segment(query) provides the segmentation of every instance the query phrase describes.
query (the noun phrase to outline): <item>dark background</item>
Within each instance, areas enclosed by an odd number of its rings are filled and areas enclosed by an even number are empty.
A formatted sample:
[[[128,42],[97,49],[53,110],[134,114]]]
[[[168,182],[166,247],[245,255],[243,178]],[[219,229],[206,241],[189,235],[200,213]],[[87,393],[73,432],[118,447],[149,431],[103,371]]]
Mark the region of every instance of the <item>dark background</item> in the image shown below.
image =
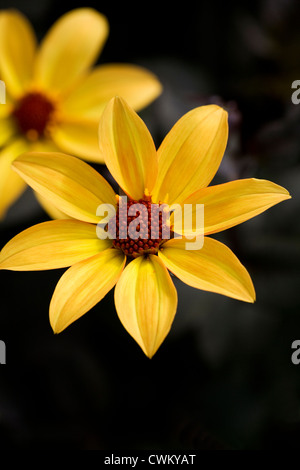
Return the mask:
[[[256,177],[269,179],[287,188],[294,197],[254,219],[218,235],[234,251],[250,272],[257,292],[257,302],[252,305],[193,289],[175,281],[179,296],[179,306],[171,332],[152,360],[147,359],[119,322],[115,312],[112,292],[91,311],[59,335],[53,335],[48,318],[48,307],[53,290],[63,270],[29,273],[0,272],[1,291],[0,338],[6,343],[7,361],[0,374],[0,449],[91,449],[118,450],[135,449],[212,450],[216,449],[253,450],[298,449],[300,436],[300,367],[291,363],[292,342],[300,338],[299,266],[300,258],[299,218],[300,194],[300,107],[291,103],[291,83],[300,77],[300,3],[296,0],[268,0],[245,2],[226,2],[211,0],[179,4],[147,2],[134,9],[131,2],[90,2],[83,5],[94,7],[106,15],[110,24],[110,35],[98,63],[125,62],[142,64],[157,74],[163,83],[164,92],[158,100],[140,113],[152,132],[157,145],[177,119],[193,107],[212,102],[225,106],[229,112],[230,136],[227,151],[214,183],[245,177]],[[79,2],[44,1],[43,2],[1,1],[1,8],[18,8],[30,18],[40,39],[60,15],[73,8],[84,6]],[[11,210],[0,228],[1,247],[13,236],[27,227],[47,219],[28,190]]]

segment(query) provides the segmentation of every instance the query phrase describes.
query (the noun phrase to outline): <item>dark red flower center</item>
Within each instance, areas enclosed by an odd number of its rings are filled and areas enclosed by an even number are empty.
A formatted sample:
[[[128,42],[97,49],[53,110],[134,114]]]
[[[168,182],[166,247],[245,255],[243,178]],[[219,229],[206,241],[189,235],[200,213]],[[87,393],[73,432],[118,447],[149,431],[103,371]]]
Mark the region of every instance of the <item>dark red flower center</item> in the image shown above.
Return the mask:
[[[168,231],[166,224],[164,213],[160,205],[152,203],[150,198],[142,199],[138,201],[121,197],[117,206],[116,216],[111,219],[108,226],[108,230],[112,233],[114,230],[113,243],[114,247],[122,250],[127,256],[135,258],[142,255],[149,254],[157,254],[159,246]]]
[[[54,105],[50,100],[40,93],[36,92],[32,92],[24,96],[18,103],[13,113],[20,131],[33,140],[44,135],[48,124],[49,124],[51,116],[54,110]]]

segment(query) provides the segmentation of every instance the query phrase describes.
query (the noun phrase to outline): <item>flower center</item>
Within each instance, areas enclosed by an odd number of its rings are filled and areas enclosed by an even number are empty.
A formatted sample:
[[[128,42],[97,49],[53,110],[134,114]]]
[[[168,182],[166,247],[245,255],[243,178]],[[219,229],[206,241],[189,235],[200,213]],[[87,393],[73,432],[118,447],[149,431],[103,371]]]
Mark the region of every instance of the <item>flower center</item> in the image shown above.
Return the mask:
[[[36,140],[44,135],[48,124],[49,124],[51,116],[54,110],[54,106],[52,102],[42,94],[37,92],[32,92],[24,96],[19,102],[13,113],[20,131],[26,135],[31,140]]]
[[[166,236],[168,229],[165,223],[163,212],[158,204],[151,204],[151,198],[141,199],[138,201],[121,197],[118,202],[116,216],[111,219],[107,228],[111,233],[111,227],[115,228],[113,246],[123,251],[125,255],[135,258],[142,255],[149,254],[157,254],[160,244]]]

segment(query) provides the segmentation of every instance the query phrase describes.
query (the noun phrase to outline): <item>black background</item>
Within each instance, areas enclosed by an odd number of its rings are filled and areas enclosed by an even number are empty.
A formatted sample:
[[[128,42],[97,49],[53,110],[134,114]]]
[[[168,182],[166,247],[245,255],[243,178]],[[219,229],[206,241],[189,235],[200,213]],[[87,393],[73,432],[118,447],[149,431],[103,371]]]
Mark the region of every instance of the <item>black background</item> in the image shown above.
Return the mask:
[[[158,146],[165,134],[180,116],[193,107],[212,102],[222,104],[229,110],[230,138],[224,159],[214,183],[245,177],[256,177],[269,179],[287,188],[294,197],[256,218],[217,236],[231,247],[250,272],[257,292],[257,302],[250,305],[217,295],[194,290],[175,280],[179,296],[179,306],[171,332],[152,360],[147,359],[119,322],[114,307],[113,292],[81,319],[59,335],[53,334],[48,321],[48,308],[52,293],[63,270],[33,273],[0,272],[1,291],[0,338],[6,343],[7,361],[0,374],[0,449],[119,449],[172,449],[176,450],[253,449],[273,450],[298,448],[300,435],[299,412],[300,367],[291,363],[292,341],[300,339],[299,264],[300,260],[299,225],[300,140],[299,135],[300,107],[291,103],[291,83],[300,77],[300,56],[299,1],[268,0],[247,2],[198,1],[180,4],[147,2],[136,7],[130,2],[49,2],[1,1],[2,8],[17,8],[29,16],[40,39],[61,14],[76,7],[90,6],[105,14],[110,22],[110,35],[98,63],[125,62],[142,64],[157,74],[163,83],[164,91],[160,98],[141,113]],[[0,228],[1,246],[23,229],[47,219],[28,190],[10,211]]]

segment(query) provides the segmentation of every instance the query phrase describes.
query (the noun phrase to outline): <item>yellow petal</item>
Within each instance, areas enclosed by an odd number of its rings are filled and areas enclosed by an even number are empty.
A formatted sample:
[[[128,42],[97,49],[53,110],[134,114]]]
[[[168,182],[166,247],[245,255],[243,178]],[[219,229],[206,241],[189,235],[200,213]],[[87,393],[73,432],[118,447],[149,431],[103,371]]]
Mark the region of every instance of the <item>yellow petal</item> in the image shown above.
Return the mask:
[[[46,199],[36,192],[33,192],[36,198],[46,213],[49,215],[51,219],[67,219],[71,217],[61,211],[55,206]],[[35,141],[30,144],[30,151],[39,152],[59,152],[59,150],[52,140],[48,139],[40,139]]]
[[[124,64],[107,64],[95,68],[71,94],[64,101],[61,106],[63,111],[67,114],[93,119],[99,120],[102,113],[108,101],[117,95],[122,96],[128,103],[132,107],[136,110],[140,109],[151,103],[154,99],[158,97],[162,90],[162,86],[154,74],[142,67]]]
[[[66,219],[70,218],[68,215],[61,211],[38,193],[34,192],[36,198],[44,210],[49,216],[52,219]],[[30,144],[30,151],[39,152],[59,152],[59,150],[52,140],[44,139],[40,139],[35,141]]]
[[[13,171],[12,172],[11,165],[13,160],[27,149],[27,145],[25,141],[21,139],[17,139],[3,149],[0,153],[0,218],[4,217],[9,207],[13,204],[26,188],[26,184],[22,178]]]
[[[103,163],[104,161],[99,149],[98,134],[98,130],[99,122],[91,120],[77,120],[65,118],[63,122],[62,122],[52,131],[51,136],[53,140],[62,151],[92,162]]]
[[[216,233],[234,226],[243,222],[261,213],[276,204],[282,201],[290,198],[288,191],[282,187],[272,182],[253,178],[233,181],[228,183],[208,187],[196,192],[184,201],[186,213],[191,212],[193,222],[195,223],[196,219],[195,214],[196,204],[204,204],[204,232],[206,235]],[[187,236],[190,231],[183,231]],[[196,230],[195,224],[191,230]]]
[[[118,315],[121,322],[130,335],[131,335],[150,359],[153,356],[164,340],[170,330],[177,308],[177,292],[168,272],[158,257],[151,254],[148,258],[142,257],[138,257],[128,265],[122,274],[115,289],[115,302]]]
[[[37,140],[30,142],[30,151],[39,152],[59,152],[60,150],[54,143],[52,139],[50,138],[42,138]]]
[[[29,228],[18,234],[5,245],[0,254],[0,269],[7,269],[17,271],[30,271],[54,269],[66,267],[93,256],[110,247],[111,241],[97,239],[96,226],[91,224],[75,220],[56,220],[44,222]]]
[[[13,167],[22,178],[36,191],[61,211],[74,218],[88,222],[95,223],[99,222],[100,218],[96,215],[97,209],[100,204],[110,204],[115,205],[115,193],[111,187],[99,173],[86,163],[75,157],[58,153],[46,153],[30,152],[22,155],[13,163]]]
[[[157,177],[157,157],[154,143],[150,134],[145,124],[135,112],[122,98],[116,97],[110,101],[101,117],[99,128],[99,140],[100,150],[107,166],[112,175],[127,195],[136,200],[143,198],[146,188],[150,193]]]
[[[33,66],[36,50],[36,40],[34,32],[28,20],[19,12],[15,10],[1,11],[0,18],[0,63],[1,77],[5,83],[10,94],[15,97],[22,95],[32,75]]]
[[[169,270],[185,283],[195,288],[217,293],[247,302],[253,302],[255,299],[255,291],[250,277],[247,271],[230,249],[222,243],[205,236],[203,248],[199,250],[186,249],[186,239],[173,239],[166,242],[159,253],[159,256]]]
[[[72,86],[95,61],[103,46],[108,34],[108,23],[106,18],[95,10],[91,8],[80,8],[71,11],[62,16],[51,28],[42,43],[37,56],[35,75],[37,84],[45,88],[58,91],[65,90]]]
[[[76,264],[67,270],[58,282],[51,301],[50,308],[50,322],[54,332],[59,333],[83,315],[98,303],[114,286],[118,280],[124,267],[126,260],[125,256],[121,251],[111,248],[93,257]]]
[[[16,134],[16,129],[13,120],[9,117],[4,118],[0,119],[0,147],[5,145],[14,134]],[[0,109],[5,106],[7,105],[0,105]]]
[[[153,200],[157,202],[161,201],[169,204],[180,203],[195,191],[208,185],[214,176],[219,166],[226,147],[228,134],[227,112],[215,105],[209,105],[196,108],[184,115],[173,127],[163,141],[158,151],[159,168],[157,181],[153,193]]]
[[[71,218],[68,215],[61,211],[55,206],[46,199],[36,192],[34,192],[34,194],[40,204],[45,212],[46,212],[51,219],[58,220],[63,220]]]
[[[12,112],[14,108],[14,102],[12,98],[11,98],[6,89],[5,96],[5,103],[1,104],[0,102],[0,118],[7,118]],[[0,13],[0,17],[1,19],[1,14]]]

